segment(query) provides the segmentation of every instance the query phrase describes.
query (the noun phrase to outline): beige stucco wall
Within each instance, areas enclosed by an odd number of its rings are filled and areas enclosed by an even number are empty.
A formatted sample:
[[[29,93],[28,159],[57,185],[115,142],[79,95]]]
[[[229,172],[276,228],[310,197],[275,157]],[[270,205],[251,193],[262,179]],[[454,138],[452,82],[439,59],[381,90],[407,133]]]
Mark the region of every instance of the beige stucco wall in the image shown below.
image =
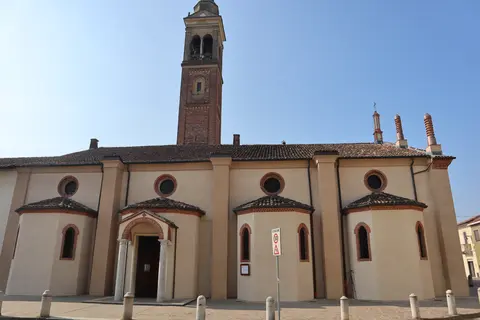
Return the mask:
[[[240,243],[237,249],[237,266],[236,271],[238,275],[238,300],[264,302],[267,296],[276,296],[276,279],[275,258],[272,253],[271,230],[275,228],[281,228],[281,243],[282,255],[279,259],[280,267],[280,288],[282,301],[303,301],[313,299],[313,284],[311,260],[307,262],[300,262],[299,255],[298,226],[302,223],[309,227],[309,215],[304,213],[288,212],[263,212],[240,215],[238,217],[238,224],[236,235],[238,236],[241,228],[246,222],[250,227],[252,232],[250,240],[251,242],[250,263],[245,263],[250,265],[250,276],[240,276]],[[311,244],[309,240],[309,257],[311,257]]]
[[[0,249],[2,248],[5,230],[12,201],[13,194],[15,187],[17,175],[17,170],[10,170],[6,171],[0,171]]]
[[[76,295],[86,293],[86,289],[91,243],[91,236],[94,219],[85,216],[56,213],[34,213],[20,215],[20,229],[15,256],[12,262],[6,293],[10,295],[40,295],[47,289],[57,296],[66,295]],[[63,227],[73,223],[79,230],[74,261],[60,260]]]
[[[66,176],[74,176],[78,181],[79,186],[77,191],[71,198],[76,201],[81,203],[97,211],[98,205],[99,195],[101,187],[101,172],[81,172],[67,171],[59,173],[55,172],[39,173],[32,173],[29,184],[29,188],[27,194],[27,199],[26,203],[30,203],[52,198],[60,196],[58,192],[58,186],[61,180]],[[95,171],[99,169],[96,167]]]
[[[379,210],[350,213],[347,217],[349,240],[350,266],[353,273],[354,282],[357,299],[374,300],[403,300],[408,299],[409,294],[414,293],[421,299],[429,299],[434,297],[433,284],[429,261],[420,259],[416,230],[417,221],[423,222],[422,212],[410,209],[406,210]],[[366,223],[370,228],[371,261],[357,261],[357,247],[354,229],[361,222]]]
[[[464,263],[465,277],[467,277],[470,273],[468,263],[470,260],[473,264],[475,269],[475,273],[474,277],[479,277],[477,276],[480,272],[480,268],[478,260],[477,250],[479,249],[478,241],[475,240],[474,234],[474,230],[480,230],[480,225],[476,225],[472,226],[464,225],[458,229],[459,240],[461,245],[462,252],[463,265]],[[464,245],[466,244],[463,234],[465,232],[467,236],[467,244],[469,244],[471,248],[471,254],[468,254],[467,249]]]

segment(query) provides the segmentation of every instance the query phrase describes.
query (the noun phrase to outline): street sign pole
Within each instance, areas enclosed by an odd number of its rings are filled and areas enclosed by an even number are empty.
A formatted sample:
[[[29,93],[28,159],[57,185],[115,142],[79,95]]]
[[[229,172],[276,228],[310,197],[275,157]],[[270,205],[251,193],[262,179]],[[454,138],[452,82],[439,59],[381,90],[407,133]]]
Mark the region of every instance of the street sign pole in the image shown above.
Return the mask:
[[[272,229],[272,245],[273,255],[275,256],[276,260],[276,269],[277,293],[276,302],[277,306],[278,320],[280,320],[280,284],[279,263],[279,257],[281,254],[281,245],[280,228],[275,228],[277,229]]]
[[[276,259],[276,268],[277,286],[277,294],[276,301],[277,299],[277,304],[278,320],[280,320],[280,286],[279,269],[279,257],[277,254]]]

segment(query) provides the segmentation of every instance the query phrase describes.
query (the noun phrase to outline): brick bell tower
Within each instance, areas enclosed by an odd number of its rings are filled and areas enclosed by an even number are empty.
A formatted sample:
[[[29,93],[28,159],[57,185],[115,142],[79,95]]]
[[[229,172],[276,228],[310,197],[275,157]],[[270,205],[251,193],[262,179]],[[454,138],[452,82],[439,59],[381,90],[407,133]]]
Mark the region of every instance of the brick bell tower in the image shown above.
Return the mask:
[[[194,13],[184,18],[186,28],[184,52],[182,67],[177,144],[206,144],[213,145],[220,144],[221,132],[222,90],[223,83],[222,72],[223,43],[226,39],[222,18],[219,13],[219,9],[214,0],[200,0],[194,8]]]

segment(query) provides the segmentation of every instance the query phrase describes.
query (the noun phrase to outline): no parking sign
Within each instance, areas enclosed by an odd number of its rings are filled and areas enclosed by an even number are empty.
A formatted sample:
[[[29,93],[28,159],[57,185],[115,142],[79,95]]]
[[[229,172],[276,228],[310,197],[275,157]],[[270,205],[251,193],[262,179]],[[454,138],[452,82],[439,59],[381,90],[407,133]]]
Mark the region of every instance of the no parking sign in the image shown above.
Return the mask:
[[[277,229],[272,229],[272,243],[273,255],[276,256],[281,256],[281,245],[280,228],[275,228]]]

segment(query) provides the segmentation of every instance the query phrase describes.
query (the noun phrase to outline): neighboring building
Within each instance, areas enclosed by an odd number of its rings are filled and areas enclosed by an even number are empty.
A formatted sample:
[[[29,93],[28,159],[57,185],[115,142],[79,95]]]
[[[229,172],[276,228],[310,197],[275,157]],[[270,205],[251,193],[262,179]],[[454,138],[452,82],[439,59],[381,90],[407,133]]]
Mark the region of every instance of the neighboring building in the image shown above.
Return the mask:
[[[479,265],[480,251],[480,215],[478,215],[458,223],[458,231],[466,276],[470,275],[474,278],[480,278],[480,269]]]
[[[57,157],[0,159],[0,231],[5,230],[0,259],[0,289],[11,295],[38,295],[48,288],[55,295],[115,295],[118,300],[128,290],[136,295],[164,300],[196,297],[199,293],[215,299],[235,298],[246,301],[263,301],[276,290],[275,260],[272,254],[271,229],[281,228],[280,283],[283,301],[294,301],[321,298],[337,299],[346,294],[359,299],[388,300],[405,300],[412,291],[423,299],[444,296],[445,289],[452,289],[459,297],[468,295],[467,281],[464,275],[448,169],[454,157],[442,155],[442,147],[436,142],[431,116],[424,117],[428,143],[426,150],[409,147],[403,133],[400,117],[396,116],[397,142],[384,142],[378,112],[374,113],[374,143],[242,145],[238,134],[233,136],[233,144],[221,144],[223,44],[226,38],[218,7],[213,0],[200,0],[193,13],[185,18],[186,32],[180,98],[177,145],[136,147],[99,147],[97,139],[92,139],[89,149]]]

